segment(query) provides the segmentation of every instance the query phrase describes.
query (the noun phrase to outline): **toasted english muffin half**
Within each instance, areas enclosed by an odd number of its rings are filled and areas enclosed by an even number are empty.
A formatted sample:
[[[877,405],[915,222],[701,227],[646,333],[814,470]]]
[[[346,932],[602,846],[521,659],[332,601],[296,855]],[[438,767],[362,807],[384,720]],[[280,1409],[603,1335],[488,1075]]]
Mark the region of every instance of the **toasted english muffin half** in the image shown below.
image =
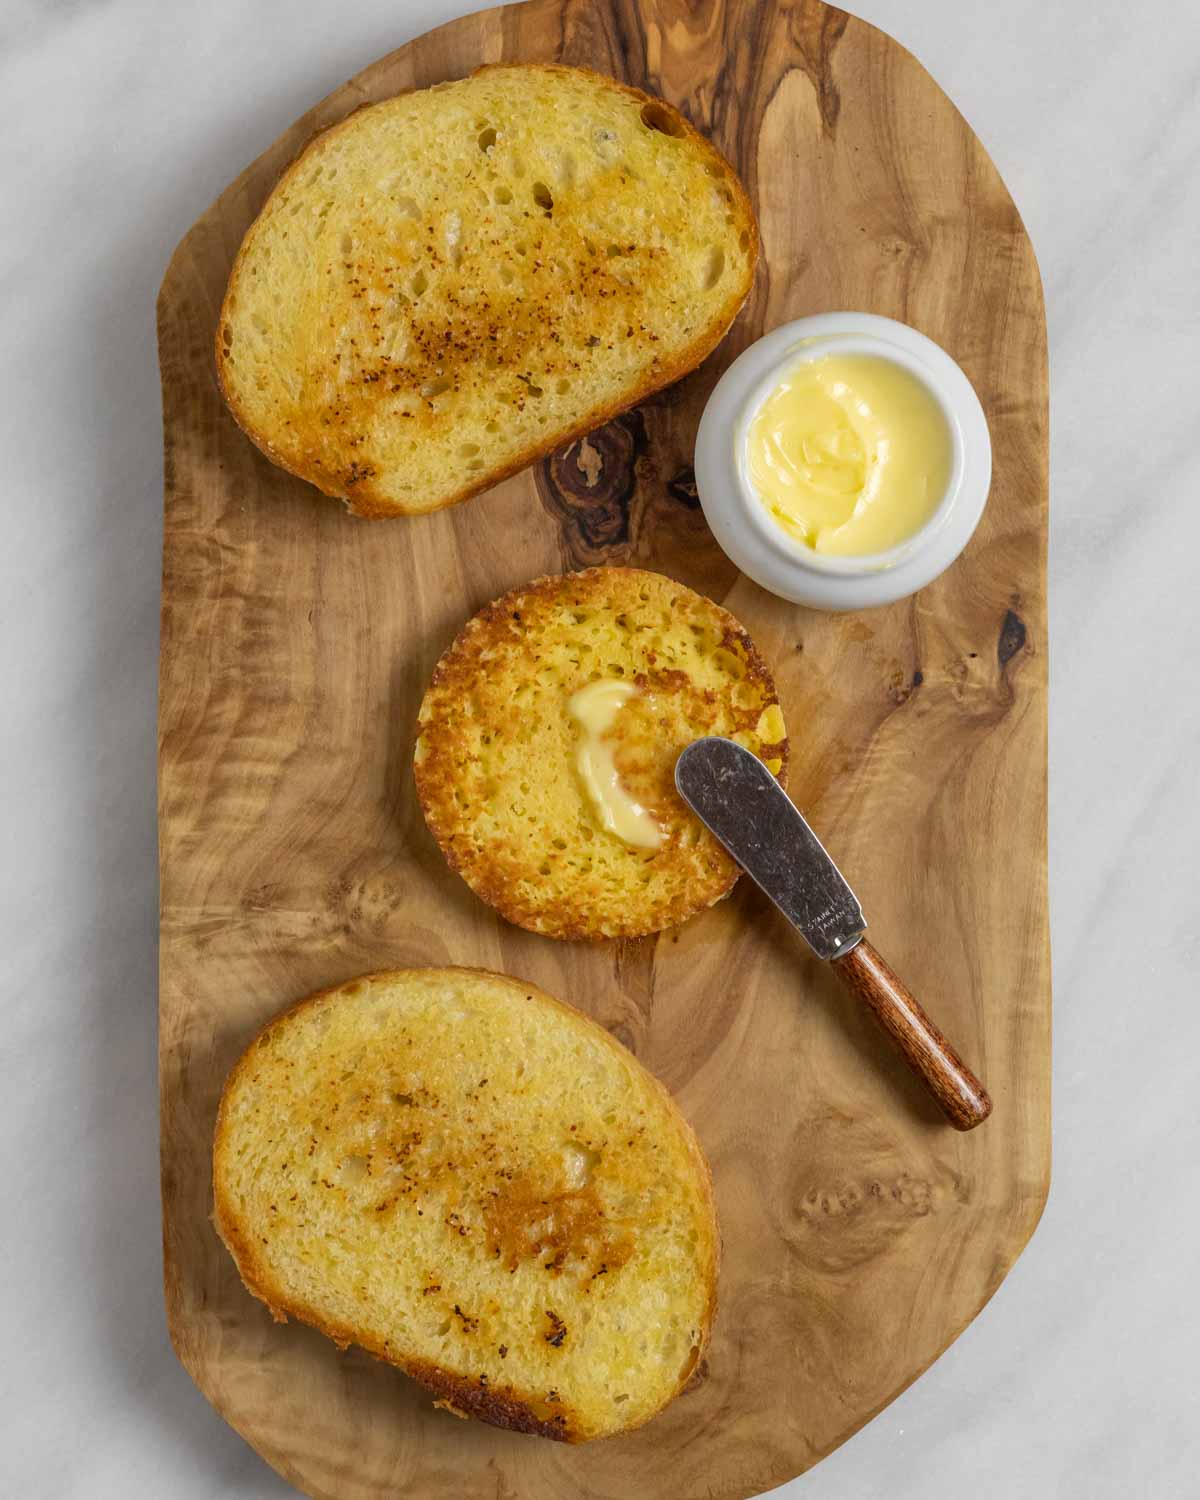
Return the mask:
[[[647,1422],[683,1388],[704,1351],[714,1316],[719,1244],[708,1168],[694,1135],[665,1089],[602,1027],[528,983],[476,969],[430,968],[370,974],[314,995],[269,1022],[234,1066],[222,1094],[213,1148],[214,1221],[248,1288],[279,1319],[294,1317],[323,1331],[340,1345],[357,1344],[416,1378],[456,1411],[508,1429],[574,1442],[607,1436]]]
[[[315,138],[282,177],[248,231],[232,269],[216,332],[216,369],[226,401],[240,425],[271,459],[369,518],[433,511],[473,496],[693,369],[723,336],[750,290],[758,253],[758,231],[748,197],[729,163],[671,105],[588,70],[543,64],[496,64],[469,77],[363,107]]]
[[[674,764],[683,747],[702,735],[728,735],[758,755],[782,780],[789,754],[784,722],[771,675],[744,629],[726,610],[670,578],[641,569],[603,567],[539,579],[498,599],[471,619],[439,662],[421,706],[414,760],[417,791],[426,822],[450,864],[479,896],[509,920],[538,933],[564,939],[636,937],[677,924],[728,894],[738,877],[738,866],[679,798],[674,785]],[[577,693],[596,682],[620,682],[634,689],[596,741],[609,756],[622,794],[642,809],[658,830],[657,847],[638,846],[608,828],[579,763],[585,733],[573,711]]]

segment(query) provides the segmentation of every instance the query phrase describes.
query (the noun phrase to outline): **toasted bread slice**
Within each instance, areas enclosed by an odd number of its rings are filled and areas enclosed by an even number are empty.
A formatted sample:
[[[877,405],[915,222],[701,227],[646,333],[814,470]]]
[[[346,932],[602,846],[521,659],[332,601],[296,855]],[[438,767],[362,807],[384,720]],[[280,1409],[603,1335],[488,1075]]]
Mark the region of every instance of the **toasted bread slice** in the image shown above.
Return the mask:
[[[683,1388],[705,1348],[715,1307],[718,1243],[709,1172],[693,1133],[662,1086],[600,1026],[529,984],[480,970],[419,969],[373,974],[312,996],[268,1024],[232,1070],[221,1100],[214,1146],[214,1221],[248,1288],[280,1318],[295,1317],[319,1328],[343,1347],[352,1342],[407,1371],[456,1410],[499,1426],[576,1443],[645,1423]]]
[[[525,64],[487,66],[468,78],[364,107],[314,139],[281,179],[246,236],[232,271],[217,330],[217,368],[223,392],[238,422],[270,458],[369,517],[428,512],[465,500],[694,368],[722,337],[749,292],[758,252],[758,231],[746,193],[726,160],[670,105],[584,69]]]
[[[600,568],[540,579],[498,599],[471,620],[439,662],[420,709],[415,761],[416,787],[427,824],[450,863],[476,892],[513,923],[563,939],[635,937],[673,926],[728,894],[738,877],[738,866],[684,804],[674,788],[674,764],[683,747],[705,734],[727,735],[747,746],[783,780],[788,754],[785,723],[770,673],[741,624],[716,604],[664,575],[632,568]],[[604,678],[633,684],[637,690],[620,709],[605,737],[621,784],[661,830],[658,848],[637,847],[604,826],[579,772],[580,727],[570,710],[576,692]]]

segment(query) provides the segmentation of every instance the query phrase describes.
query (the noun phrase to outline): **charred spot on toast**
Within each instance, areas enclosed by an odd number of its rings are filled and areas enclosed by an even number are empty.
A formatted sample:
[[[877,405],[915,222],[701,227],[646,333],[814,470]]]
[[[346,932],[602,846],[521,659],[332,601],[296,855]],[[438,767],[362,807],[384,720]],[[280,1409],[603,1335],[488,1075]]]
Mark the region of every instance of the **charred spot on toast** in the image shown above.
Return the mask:
[[[524,1261],[535,1262],[556,1276],[566,1268],[586,1281],[598,1265],[619,1269],[632,1255],[633,1239],[611,1220],[594,1188],[555,1190],[526,1181],[500,1185],[484,1208],[483,1216],[489,1252],[512,1272]]]
[[[576,1442],[581,1439],[578,1430],[572,1423],[572,1415],[554,1392],[540,1399],[524,1400],[507,1391],[429,1366],[409,1365],[406,1372],[439,1397],[439,1401],[457,1412],[509,1431],[544,1437],[561,1442]]]

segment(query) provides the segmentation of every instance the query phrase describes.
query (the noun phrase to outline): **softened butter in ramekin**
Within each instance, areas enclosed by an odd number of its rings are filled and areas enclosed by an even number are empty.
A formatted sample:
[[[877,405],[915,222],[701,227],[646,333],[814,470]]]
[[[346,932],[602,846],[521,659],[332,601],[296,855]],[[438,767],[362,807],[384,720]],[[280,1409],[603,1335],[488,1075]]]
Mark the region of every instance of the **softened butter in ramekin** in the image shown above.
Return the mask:
[[[852,557],[884,552],[908,539],[929,521],[945,494],[953,463],[953,440],[945,414],[926,384],[897,362],[876,354],[833,354],[801,361],[784,370],[756,413],[746,434],[748,472],[757,495],[774,523],[819,554]]]

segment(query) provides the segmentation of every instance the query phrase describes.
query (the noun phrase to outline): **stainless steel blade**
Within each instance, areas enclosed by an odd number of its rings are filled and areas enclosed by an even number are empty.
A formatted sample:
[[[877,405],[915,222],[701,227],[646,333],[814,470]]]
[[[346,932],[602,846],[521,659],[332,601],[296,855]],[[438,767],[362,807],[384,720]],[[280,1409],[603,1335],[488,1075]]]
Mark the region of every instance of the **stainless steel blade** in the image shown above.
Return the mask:
[[[866,926],[859,901],[816,836],[772,774],[756,756],[733,741],[715,736],[694,741],[678,756],[674,780],[682,798],[797,929],[817,956],[828,961],[847,953],[862,936]]]

